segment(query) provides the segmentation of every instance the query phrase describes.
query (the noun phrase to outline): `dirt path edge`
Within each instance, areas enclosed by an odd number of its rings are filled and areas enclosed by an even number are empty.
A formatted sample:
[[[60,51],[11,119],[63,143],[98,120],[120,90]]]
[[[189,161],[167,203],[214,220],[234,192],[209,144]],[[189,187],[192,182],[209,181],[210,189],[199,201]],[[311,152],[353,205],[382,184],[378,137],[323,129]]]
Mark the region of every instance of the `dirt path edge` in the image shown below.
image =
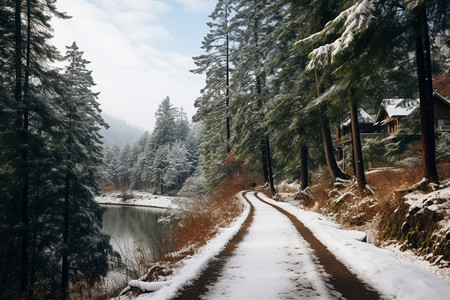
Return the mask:
[[[244,196],[249,192],[244,192],[243,195],[244,199],[249,203],[250,207],[249,215],[238,232],[230,241],[224,249],[219,254],[216,258],[212,260],[208,266],[192,284],[186,287],[173,299],[182,300],[188,300],[199,299],[201,295],[206,293],[210,284],[216,282],[226,262],[233,254],[234,250],[248,232],[248,229],[253,221],[254,213],[254,208],[250,201]]]
[[[311,248],[326,272],[330,275],[329,282],[343,297],[349,300],[368,300],[383,299],[378,293],[377,291],[363,283],[342,263],[331,253],[325,245],[321,243],[305,225],[293,215],[276,205],[270,203],[260,198],[255,192],[255,197],[264,203],[273,207],[290,219],[290,220],[304,239],[311,247]]]

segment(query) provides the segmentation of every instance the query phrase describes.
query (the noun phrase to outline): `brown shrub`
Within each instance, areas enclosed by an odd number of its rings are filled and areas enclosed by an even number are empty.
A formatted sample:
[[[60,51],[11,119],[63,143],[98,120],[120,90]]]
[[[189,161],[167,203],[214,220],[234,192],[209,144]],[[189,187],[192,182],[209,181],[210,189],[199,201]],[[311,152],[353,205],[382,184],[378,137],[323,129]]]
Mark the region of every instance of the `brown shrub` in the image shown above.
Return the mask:
[[[99,184],[103,194],[108,193],[114,192],[115,189],[113,183],[109,181],[100,181]]]
[[[182,215],[182,221],[171,230],[171,237],[175,242],[171,254],[165,254],[158,259],[162,261],[171,260],[171,261],[178,260],[187,255],[192,254],[195,250],[203,245],[216,234],[219,228],[227,226],[237,217],[243,212],[243,205],[236,196],[237,193],[250,187],[255,180],[244,171],[240,163],[230,156],[227,159],[226,164],[230,171],[231,175],[220,184],[215,193],[206,200],[192,201],[187,207],[183,208]]]
[[[446,163],[438,164],[437,167],[438,174],[440,178],[440,179],[449,178],[450,176],[450,162],[448,162]]]
[[[311,186],[310,187],[311,193],[313,194],[315,201],[310,201],[306,203],[305,204],[306,207],[311,208],[315,203],[316,202],[318,203],[318,207],[321,208],[325,206],[329,198],[329,196],[327,192],[330,188],[331,184],[330,180],[322,180],[317,183]]]
[[[292,186],[293,185],[284,184],[281,184],[277,185],[277,193],[287,193],[294,194],[298,192],[298,189]]]

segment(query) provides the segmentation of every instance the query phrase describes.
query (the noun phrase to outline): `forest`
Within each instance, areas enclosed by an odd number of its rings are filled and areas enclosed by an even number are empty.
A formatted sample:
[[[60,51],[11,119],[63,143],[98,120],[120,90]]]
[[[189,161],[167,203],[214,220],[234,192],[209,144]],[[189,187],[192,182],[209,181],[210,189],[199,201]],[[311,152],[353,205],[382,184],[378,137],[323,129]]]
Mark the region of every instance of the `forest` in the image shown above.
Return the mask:
[[[109,127],[102,118],[97,100],[98,93],[93,92],[94,82],[86,60],[75,42],[67,47],[63,56],[50,43],[52,32],[50,21],[52,17],[69,18],[55,8],[55,1],[8,1],[1,1],[0,10],[0,121],[0,231],[0,278],[0,299],[68,299],[71,290],[79,284],[92,285],[106,275],[109,268],[120,263],[120,257],[112,248],[109,242],[110,237],[101,231],[102,209],[93,200],[94,194],[101,192],[96,179],[102,164],[101,127]],[[57,62],[65,67],[56,67]]]
[[[411,153],[413,135],[420,132],[422,156],[417,159],[423,161],[423,175],[428,181],[437,183],[436,156],[433,108],[433,83],[438,73],[448,79],[449,66],[448,3],[444,1],[220,1],[210,16],[209,31],[202,42],[204,53],[194,58],[197,68],[191,72],[206,74],[206,84],[195,104],[197,111],[193,121],[202,121],[203,126],[201,147],[204,160],[203,168],[208,190],[213,190],[226,175],[225,157],[232,156],[263,177],[271,192],[275,194],[274,180],[301,180],[302,190],[308,187],[311,173],[334,180],[338,178],[347,179],[354,174],[360,193],[367,189],[364,169],[367,156],[376,154],[378,160],[393,163],[405,152]],[[358,112],[363,108],[375,115],[383,98],[420,99],[420,106],[401,130],[396,131],[393,144],[376,138],[365,143],[361,138]],[[347,148],[350,168],[345,168],[342,161],[337,161],[333,144],[334,128],[348,120],[351,128],[351,145]],[[343,173],[342,169],[351,170],[350,174]]]
[[[3,0],[0,6],[0,245],[0,295],[2,299],[68,299],[71,289],[79,285],[94,285],[112,268],[120,263],[120,257],[109,244],[109,236],[101,232],[102,209],[94,202],[94,195],[110,189],[148,190],[160,194],[209,195],[227,178],[236,164],[248,170],[254,181],[263,183],[272,194],[276,194],[275,182],[300,180],[302,191],[308,188],[313,176],[344,180],[354,176],[361,194],[370,190],[365,177],[368,159],[390,164],[407,157],[406,163],[420,163],[426,182],[439,183],[436,161],[448,158],[448,136],[444,133],[435,134],[433,99],[437,81],[446,83],[438,92],[447,98],[450,67],[449,5],[447,1],[379,0],[342,0],[322,1],[218,0],[207,25],[211,28],[201,44],[203,53],[193,58],[197,67],[190,72],[206,75],[205,85],[195,103],[197,110],[192,125],[181,108],[175,108],[167,96],[158,106],[154,131],[145,133],[136,144],[103,148],[100,130],[109,126],[101,116],[95,84],[89,64],[74,41],[63,55],[51,44],[52,33],[51,18],[70,18],[56,9],[56,0]],[[360,108],[375,114],[384,98],[419,99],[419,107],[405,126],[396,132],[394,142],[376,139],[366,140],[361,139],[358,112]],[[345,162],[336,158],[333,142],[334,128],[350,118],[351,144],[346,150],[351,159]],[[413,151],[416,134],[420,135],[420,152]]]
[[[122,148],[117,145],[106,148],[104,152],[104,166],[101,171],[99,178],[104,192],[115,190],[120,190],[126,193],[128,189],[137,190],[149,190],[156,194],[162,194],[177,195],[188,177],[201,178],[201,168],[198,168],[200,158],[199,147],[201,134],[199,124],[190,124],[182,108],[176,109],[170,102],[170,98],[166,97],[159,105],[155,115],[156,120],[154,129],[151,134],[146,131],[134,145],[126,145]],[[200,184],[198,194],[202,193]]]

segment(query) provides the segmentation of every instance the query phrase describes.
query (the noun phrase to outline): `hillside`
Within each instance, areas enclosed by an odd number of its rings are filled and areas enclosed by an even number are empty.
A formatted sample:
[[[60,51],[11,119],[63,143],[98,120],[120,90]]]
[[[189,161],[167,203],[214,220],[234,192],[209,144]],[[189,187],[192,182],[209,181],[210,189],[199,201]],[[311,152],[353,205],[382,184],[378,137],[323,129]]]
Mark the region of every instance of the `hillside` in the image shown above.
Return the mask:
[[[122,147],[127,144],[131,145],[135,143],[142,135],[145,131],[142,129],[135,126],[131,125],[124,121],[120,119],[104,113],[102,113],[102,116],[109,125],[109,129],[101,128],[100,133],[103,137],[103,142],[106,147],[118,146]]]

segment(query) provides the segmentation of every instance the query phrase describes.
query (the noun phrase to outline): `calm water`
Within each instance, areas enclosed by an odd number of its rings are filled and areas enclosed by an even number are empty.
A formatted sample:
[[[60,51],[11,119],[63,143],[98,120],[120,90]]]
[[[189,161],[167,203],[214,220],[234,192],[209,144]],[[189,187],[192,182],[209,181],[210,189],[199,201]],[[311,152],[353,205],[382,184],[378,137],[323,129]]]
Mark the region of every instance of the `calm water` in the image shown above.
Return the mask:
[[[104,206],[106,209],[103,215],[103,231],[107,233],[111,236],[111,243],[116,251],[120,251],[127,249],[143,246],[150,249],[158,248],[163,239],[168,237],[168,232],[171,226],[165,222],[157,222],[162,218],[164,218],[170,214],[167,210],[151,208],[141,207],[109,206]]]
[[[168,210],[142,207],[108,206],[101,206],[107,209],[103,212],[103,231],[111,236],[110,242],[113,247],[122,257],[123,267],[110,271],[106,277],[104,283],[104,289],[108,290],[131,279],[136,279],[147,271],[143,265],[144,260],[147,264],[152,261],[154,257],[158,255],[163,242],[169,240],[169,231],[174,222],[160,222],[165,219],[172,213]]]

